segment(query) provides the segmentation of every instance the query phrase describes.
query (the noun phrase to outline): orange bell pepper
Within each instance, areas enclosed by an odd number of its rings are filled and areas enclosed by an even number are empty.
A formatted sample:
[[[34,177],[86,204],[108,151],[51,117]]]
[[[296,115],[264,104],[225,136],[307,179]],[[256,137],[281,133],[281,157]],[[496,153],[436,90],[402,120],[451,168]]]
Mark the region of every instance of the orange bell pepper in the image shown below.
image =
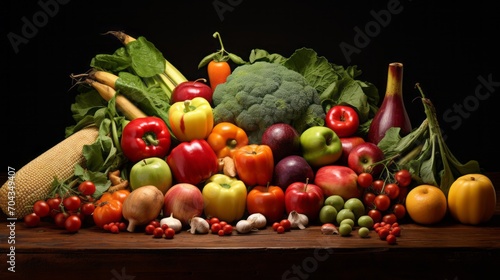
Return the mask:
[[[233,158],[236,171],[240,180],[244,182],[247,186],[266,185],[272,181],[274,169],[274,160],[271,148],[267,145],[249,144],[234,151]]]
[[[218,158],[222,158],[226,156],[232,157],[235,150],[239,148],[247,145],[249,141],[246,132],[241,128],[232,123],[228,122],[221,122],[216,125],[212,130],[207,139],[207,141],[212,148],[215,152]]]

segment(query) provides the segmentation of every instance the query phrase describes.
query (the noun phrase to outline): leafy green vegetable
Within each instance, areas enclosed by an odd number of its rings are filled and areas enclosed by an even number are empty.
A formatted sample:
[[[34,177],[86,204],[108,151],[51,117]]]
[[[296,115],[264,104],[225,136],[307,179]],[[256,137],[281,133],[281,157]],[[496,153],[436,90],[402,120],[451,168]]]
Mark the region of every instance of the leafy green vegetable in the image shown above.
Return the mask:
[[[360,127],[358,131],[359,136],[364,136],[368,131],[370,123],[378,109],[378,105],[380,98],[378,90],[372,83],[358,79],[362,72],[355,66],[344,67],[330,62],[324,57],[318,55],[314,50],[307,48],[299,48],[291,56],[287,58],[279,54],[271,54],[264,50],[260,49],[255,49],[251,51],[249,63],[254,63],[258,61],[262,61],[280,64],[303,75],[309,85],[315,88],[320,96],[320,103],[325,113],[334,105],[350,105],[356,109],[360,117]]]
[[[387,157],[400,158],[397,164],[399,168],[405,168],[409,170],[417,182],[437,186],[447,195],[451,184],[460,176],[473,173],[480,173],[481,169],[477,161],[471,160],[463,164],[452,154],[445,142],[440,129],[435,108],[430,100],[426,98],[418,83],[417,87],[421,94],[425,112],[426,118],[418,128],[402,138],[399,135],[399,128],[390,128],[378,145]]]

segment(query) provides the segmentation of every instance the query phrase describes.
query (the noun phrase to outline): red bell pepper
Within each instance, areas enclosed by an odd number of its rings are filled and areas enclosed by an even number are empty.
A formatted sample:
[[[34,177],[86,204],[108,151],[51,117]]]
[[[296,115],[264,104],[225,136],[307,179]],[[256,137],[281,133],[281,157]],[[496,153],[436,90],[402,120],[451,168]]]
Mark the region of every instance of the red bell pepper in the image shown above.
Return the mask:
[[[148,157],[158,157],[162,158],[166,156],[170,148],[171,142],[171,138],[169,130],[165,122],[161,118],[153,116],[132,119],[123,129],[121,139],[121,144],[122,151],[126,158],[133,162],[137,162]]]
[[[196,185],[205,181],[218,172],[219,165],[217,156],[206,140],[201,139],[197,139],[187,142],[182,142],[174,148],[173,148],[166,160],[170,168],[177,183],[188,183]]]

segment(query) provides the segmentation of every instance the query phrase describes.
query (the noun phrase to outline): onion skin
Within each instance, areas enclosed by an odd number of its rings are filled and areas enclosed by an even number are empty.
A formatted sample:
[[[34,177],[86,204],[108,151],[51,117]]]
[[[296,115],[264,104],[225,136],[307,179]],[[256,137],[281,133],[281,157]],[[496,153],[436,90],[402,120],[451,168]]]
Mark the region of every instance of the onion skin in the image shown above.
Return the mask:
[[[411,132],[412,128],[410,120],[404,105],[402,84],[403,86],[403,63],[389,63],[386,92],[384,99],[380,107],[374,117],[370,126],[368,134],[368,141],[377,144],[384,137],[387,130],[392,127],[400,127],[400,135],[403,136]]]
[[[134,190],[128,195],[123,204],[122,212],[123,216],[128,222],[127,231],[134,232],[136,226],[145,225],[157,218],[163,208],[164,196],[162,192],[157,187],[150,185],[145,185]]]

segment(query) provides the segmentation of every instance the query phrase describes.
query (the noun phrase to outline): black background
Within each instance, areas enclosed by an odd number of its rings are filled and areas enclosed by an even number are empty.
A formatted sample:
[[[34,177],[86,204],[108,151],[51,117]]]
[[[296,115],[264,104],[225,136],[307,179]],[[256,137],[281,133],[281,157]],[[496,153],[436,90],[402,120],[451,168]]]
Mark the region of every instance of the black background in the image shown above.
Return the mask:
[[[3,59],[1,65],[1,121],[3,144],[0,167],[5,170],[10,166],[18,169],[31,160],[64,139],[64,128],[74,124],[70,110],[76,91],[71,89],[70,73],[82,73],[88,70],[90,61],[96,54],[113,52],[122,45],[113,36],[101,34],[111,30],[121,30],[135,37],[144,36],[156,46],[189,80],[207,76],[204,69],[196,69],[200,59],[219,49],[219,42],[211,36],[216,31],[220,32],[226,49],[246,59],[252,49],[259,48],[289,56],[298,48],[309,47],[332,62],[343,66],[356,65],[364,72],[360,79],[374,83],[382,96],[385,91],[388,64],[397,61],[404,63],[404,95],[406,107],[415,127],[424,119],[423,109],[414,86],[418,81],[427,95],[435,104],[448,145],[460,161],[478,160],[485,171],[500,171],[496,161],[500,155],[494,132],[499,128],[499,84],[479,92],[487,96],[481,100],[474,93],[481,84],[478,77],[500,82],[498,44],[500,21],[495,8],[491,4],[469,3],[458,4],[451,1],[369,1],[375,3],[363,4],[358,1],[261,1],[239,0],[193,1],[138,1],[131,3],[119,1],[90,1],[69,0],[16,1],[2,1],[1,16],[1,38]],[[15,52],[7,34],[23,35],[24,18],[31,22],[38,20],[38,27]],[[460,124],[444,117],[445,112],[459,106],[465,106],[466,115],[452,114],[460,120]],[[387,14],[388,5],[397,5],[400,10],[391,14],[384,24],[377,23],[373,14]],[[363,46],[355,43],[356,29],[365,30],[368,25],[370,34]],[[359,52],[346,56],[340,47],[341,43],[359,47]],[[52,6],[52,15],[48,15],[39,3],[57,3],[57,10]]]

